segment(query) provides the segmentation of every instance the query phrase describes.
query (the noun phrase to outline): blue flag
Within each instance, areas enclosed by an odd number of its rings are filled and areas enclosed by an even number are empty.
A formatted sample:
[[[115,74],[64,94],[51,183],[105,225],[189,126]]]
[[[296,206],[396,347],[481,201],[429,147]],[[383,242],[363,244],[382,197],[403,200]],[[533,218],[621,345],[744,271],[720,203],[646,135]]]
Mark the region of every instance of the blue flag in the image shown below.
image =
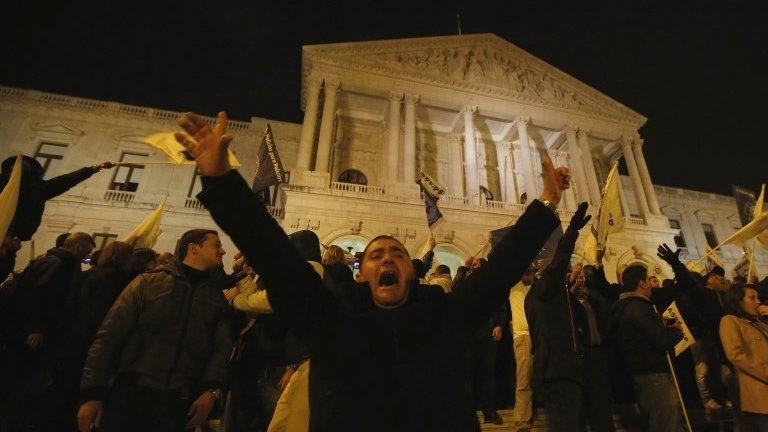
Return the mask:
[[[423,195],[424,199],[428,225],[431,228],[443,217],[437,205],[438,198],[431,195],[426,190],[422,188]]]

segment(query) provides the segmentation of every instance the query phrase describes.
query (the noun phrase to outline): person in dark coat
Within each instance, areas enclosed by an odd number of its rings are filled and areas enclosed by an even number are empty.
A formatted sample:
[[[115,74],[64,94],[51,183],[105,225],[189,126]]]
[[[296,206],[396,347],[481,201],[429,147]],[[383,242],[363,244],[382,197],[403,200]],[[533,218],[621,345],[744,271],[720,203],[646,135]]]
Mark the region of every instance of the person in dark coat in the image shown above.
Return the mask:
[[[72,233],[67,238],[62,248],[52,248],[41,258],[32,261],[18,278],[16,290],[11,300],[10,315],[3,317],[4,341],[0,341],[6,347],[2,355],[15,358],[22,363],[2,372],[12,374],[3,380],[5,389],[13,389],[17,385],[31,387],[31,383],[42,383],[42,399],[33,404],[42,412],[32,421],[50,429],[63,429],[72,423],[73,412],[67,410],[66,404],[61,403],[67,392],[67,354],[72,342],[67,337],[75,319],[74,311],[69,307],[73,284],[81,272],[81,262],[95,247],[93,239],[86,233]],[[17,396],[17,400],[26,407],[11,414],[25,417],[29,401]]]
[[[649,418],[649,430],[656,432],[675,432],[682,431],[682,415],[671,375],[667,358],[668,353],[683,336],[679,323],[670,325],[665,323],[650,299],[651,289],[646,268],[640,265],[631,265],[622,273],[622,282],[626,291],[622,294],[619,302],[613,306],[613,324],[616,330],[616,342],[624,364],[632,376],[638,403]]]
[[[526,297],[525,308],[532,342],[533,360],[532,384],[535,392],[540,392],[546,405],[551,431],[578,431],[586,422],[595,431],[613,431],[612,408],[610,401],[610,385],[597,379],[605,376],[606,357],[602,352],[602,346],[607,335],[607,313],[605,303],[598,292],[587,288],[581,266],[569,274],[570,259],[580,230],[591,218],[585,214],[589,205],[585,201],[579,207],[559,242],[553,260],[534,284]],[[591,366],[603,370],[591,370]]]
[[[555,170],[548,158],[544,162],[544,191],[541,200],[535,200],[490,255],[487,266],[471,275],[449,294],[438,287],[418,284],[406,248],[392,236],[378,236],[365,247],[360,268],[360,283],[349,287],[336,296],[323,287],[322,280],[290,243],[286,235],[240,175],[228,165],[225,155],[231,136],[225,134],[226,114],[220,113],[213,129],[199,116],[188,113],[179,122],[196,142],[177,133],[177,138],[194,156],[202,177],[203,191],[197,196],[210,212],[214,220],[230,237],[264,280],[272,310],[310,347],[312,380],[331,380],[339,384],[336,395],[310,394],[310,431],[479,431],[469,386],[469,369],[459,335],[478,327],[508,296],[509,288],[521,277],[558,223],[555,208],[570,180],[567,169]],[[334,411],[327,410],[322,401],[328,395],[341,401]]]
[[[103,169],[109,169],[116,165],[112,162],[103,162],[98,165],[84,168],[43,181],[44,170],[38,161],[28,156],[22,156],[22,174],[19,198],[13,220],[5,237],[10,238],[17,237],[22,242],[30,240],[40,225],[47,200],[57,197]],[[10,157],[2,162],[0,166],[0,190],[5,187],[9,179],[16,157]],[[0,281],[4,280],[8,274],[7,263],[0,263],[0,268],[6,273],[0,273]],[[9,260],[10,256],[0,257],[0,261]]]
[[[221,265],[224,252],[217,231],[195,228],[183,234],[179,242],[179,254],[171,264],[143,274],[132,280],[119,296],[103,321],[89,350],[80,385],[82,403],[77,414],[78,428],[85,432],[97,427],[106,432],[146,430],[161,431],[177,431],[200,426],[207,418],[215,402],[221,397],[221,389],[226,377],[232,345],[230,311],[221,289],[221,283],[211,272]]]

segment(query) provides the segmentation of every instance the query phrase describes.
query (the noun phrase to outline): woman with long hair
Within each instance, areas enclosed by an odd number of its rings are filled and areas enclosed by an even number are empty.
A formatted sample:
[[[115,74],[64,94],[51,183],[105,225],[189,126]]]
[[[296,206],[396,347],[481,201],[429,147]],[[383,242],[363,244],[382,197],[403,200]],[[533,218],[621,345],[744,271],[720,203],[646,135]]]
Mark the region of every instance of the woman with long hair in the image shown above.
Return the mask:
[[[738,400],[736,404],[736,420],[741,426],[739,430],[746,431],[768,432],[768,323],[761,315],[768,314],[768,306],[761,304],[756,287],[752,284],[735,284],[727,291],[725,306],[727,314],[720,321],[719,332],[725,354],[734,367],[738,384]]]

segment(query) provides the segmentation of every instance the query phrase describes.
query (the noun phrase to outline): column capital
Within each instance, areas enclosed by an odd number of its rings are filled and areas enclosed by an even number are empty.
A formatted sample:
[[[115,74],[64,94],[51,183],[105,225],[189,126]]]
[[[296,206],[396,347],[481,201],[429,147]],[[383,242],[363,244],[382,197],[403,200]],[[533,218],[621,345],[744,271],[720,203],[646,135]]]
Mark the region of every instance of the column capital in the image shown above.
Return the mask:
[[[570,124],[565,124],[563,128],[563,132],[564,132],[567,134],[576,134],[578,130],[578,127]]]
[[[518,124],[525,126],[529,125],[531,121],[531,118],[527,116],[519,116],[516,121],[517,121]]]
[[[635,148],[641,149],[642,148],[644,144],[644,140],[637,135],[633,138],[632,145]]]
[[[468,116],[466,115],[472,116],[476,115],[478,110],[478,106],[467,105],[463,107],[461,111],[463,115]]]
[[[405,93],[404,96],[404,100],[406,104],[413,105],[417,104],[420,100],[420,96],[415,94]]]
[[[576,131],[578,135],[581,135],[588,136],[590,132],[591,131],[587,128],[582,126],[578,126]]]
[[[631,137],[626,135],[622,135],[619,140],[621,146],[623,150],[627,150],[631,147],[632,139]]]
[[[389,91],[388,96],[389,101],[394,103],[397,102],[397,103],[401,102],[404,96],[404,92],[393,91]]]
[[[319,88],[323,83],[324,79],[321,76],[317,75],[310,75],[308,78],[308,86],[311,88],[315,88],[319,89]]]
[[[324,80],[325,84],[325,91],[326,93],[331,92],[338,92],[340,89],[340,84],[341,84],[340,80],[336,79],[326,79]]]

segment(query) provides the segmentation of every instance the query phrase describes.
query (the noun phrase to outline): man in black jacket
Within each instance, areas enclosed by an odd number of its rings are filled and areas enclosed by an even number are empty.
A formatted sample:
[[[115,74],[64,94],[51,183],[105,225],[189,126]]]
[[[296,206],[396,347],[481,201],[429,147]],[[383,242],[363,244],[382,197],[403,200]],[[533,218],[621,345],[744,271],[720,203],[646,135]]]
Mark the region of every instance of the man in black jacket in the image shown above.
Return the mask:
[[[19,198],[13,220],[5,237],[11,239],[16,237],[22,242],[30,240],[40,225],[46,201],[61,195],[70,189],[103,169],[109,169],[116,165],[112,162],[104,162],[98,165],[84,168],[43,181],[44,169],[37,160],[28,156],[22,156],[22,177]],[[5,187],[9,179],[16,157],[11,157],[2,162],[0,166],[0,190]],[[0,281],[4,280],[13,267],[11,261],[15,262],[15,253],[11,254],[0,255]]]
[[[311,380],[327,379],[337,383],[336,395],[310,394],[310,431],[479,431],[479,426],[472,402],[466,346],[461,342],[466,332],[478,327],[505,299],[509,290],[530,264],[558,222],[554,209],[570,179],[566,169],[555,170],[549,160],[544,161],[544,191],[541,200],[534,201],[492,253],[485,268],[472,274],[449,294],[437,286],[418,285],[407,249],[391,236],[380,236],[371,241],[365,249],[360,268],[360,284],[347,287],[336,297],[323,287],[321,279],[290,244],[284,232],[250,190],[249,186],[229,165],[226,155],[231,136],[226,134],[226,114],[220,112],[212,129],[200,116],[188,113],[179,122],[192,138],[177,133],[177,138],[194,156],[203,179],[205,189],[199,196],[216,222],[233,240],[265,282],[272,310],[309,346],[312,359]],[[329,410],[323,405],[326,396],[339,400],[336,410]]]
[[[232,345],[228,304],[221,291],[221,283],[210,273],[220,266],[224,252],[216,230],[196,229],[185,233],[179,241],[178,260],[137,277],[124,289],[107,315],[95,337],[86,361],[81,382],[81,397],[83,401],[77,416],[79,430],[86,432],[101,423],[101,415],[104,410],[103,431],[176,431],[199,426],[206,420],[215,402],[220,396],[228,365],[228,359]],[[116,376],[115,385],[109,389],[110,380]]]
[[[679,323],[666,325],[650,300],[651,288],[646,268],[640,265],[631,265],[622,273],[622,281],[626,291],[622,293],[620,300],[615,306],[613,315],[618,347],[626,367],[632,376],[639,405],[649,415],[649,430],[656,432],[682,431],[682,418],[666,355],[682,337]]]
[[[65,365],[66,348],[73,342],[65,336],[74,323],[75,316],[69,306],[73,282],[80,274],[82,261],[95,247],[93,239],[86,233],[71,233],[62,246],[50,249],[44,257],[32,261],[18,278],[16,291],[11,299],[7,313],[0,318],[0,343],[4,348],[0,355],[12,364],[16,362],[24,363],[3,369],[3,393],[14,388],[14,383],[44,382],[43,377],[50,376],[50,383],[45,390],[44,401],[35,403],[44,413],[39,419],[60,427],[71,419],[74,413],[57,409],[63,405],[61,399],[67,388]]]
[[[605,356],[601,349],[607,335],[605,305],[597,291],[587,290],[580,266],[568,275],[570,260],[580,230],[591,218],[585,214],[589,205],[585,201],[579,207],[559,243],[552,261],[532,287],[526,299],[526,311],[533,347],[533,377],[534,391],[541,390],[546,406],[551,431],[578,431],[587,422],[594,431],[613,431],[610,386],[599,379],[605,376]]]

